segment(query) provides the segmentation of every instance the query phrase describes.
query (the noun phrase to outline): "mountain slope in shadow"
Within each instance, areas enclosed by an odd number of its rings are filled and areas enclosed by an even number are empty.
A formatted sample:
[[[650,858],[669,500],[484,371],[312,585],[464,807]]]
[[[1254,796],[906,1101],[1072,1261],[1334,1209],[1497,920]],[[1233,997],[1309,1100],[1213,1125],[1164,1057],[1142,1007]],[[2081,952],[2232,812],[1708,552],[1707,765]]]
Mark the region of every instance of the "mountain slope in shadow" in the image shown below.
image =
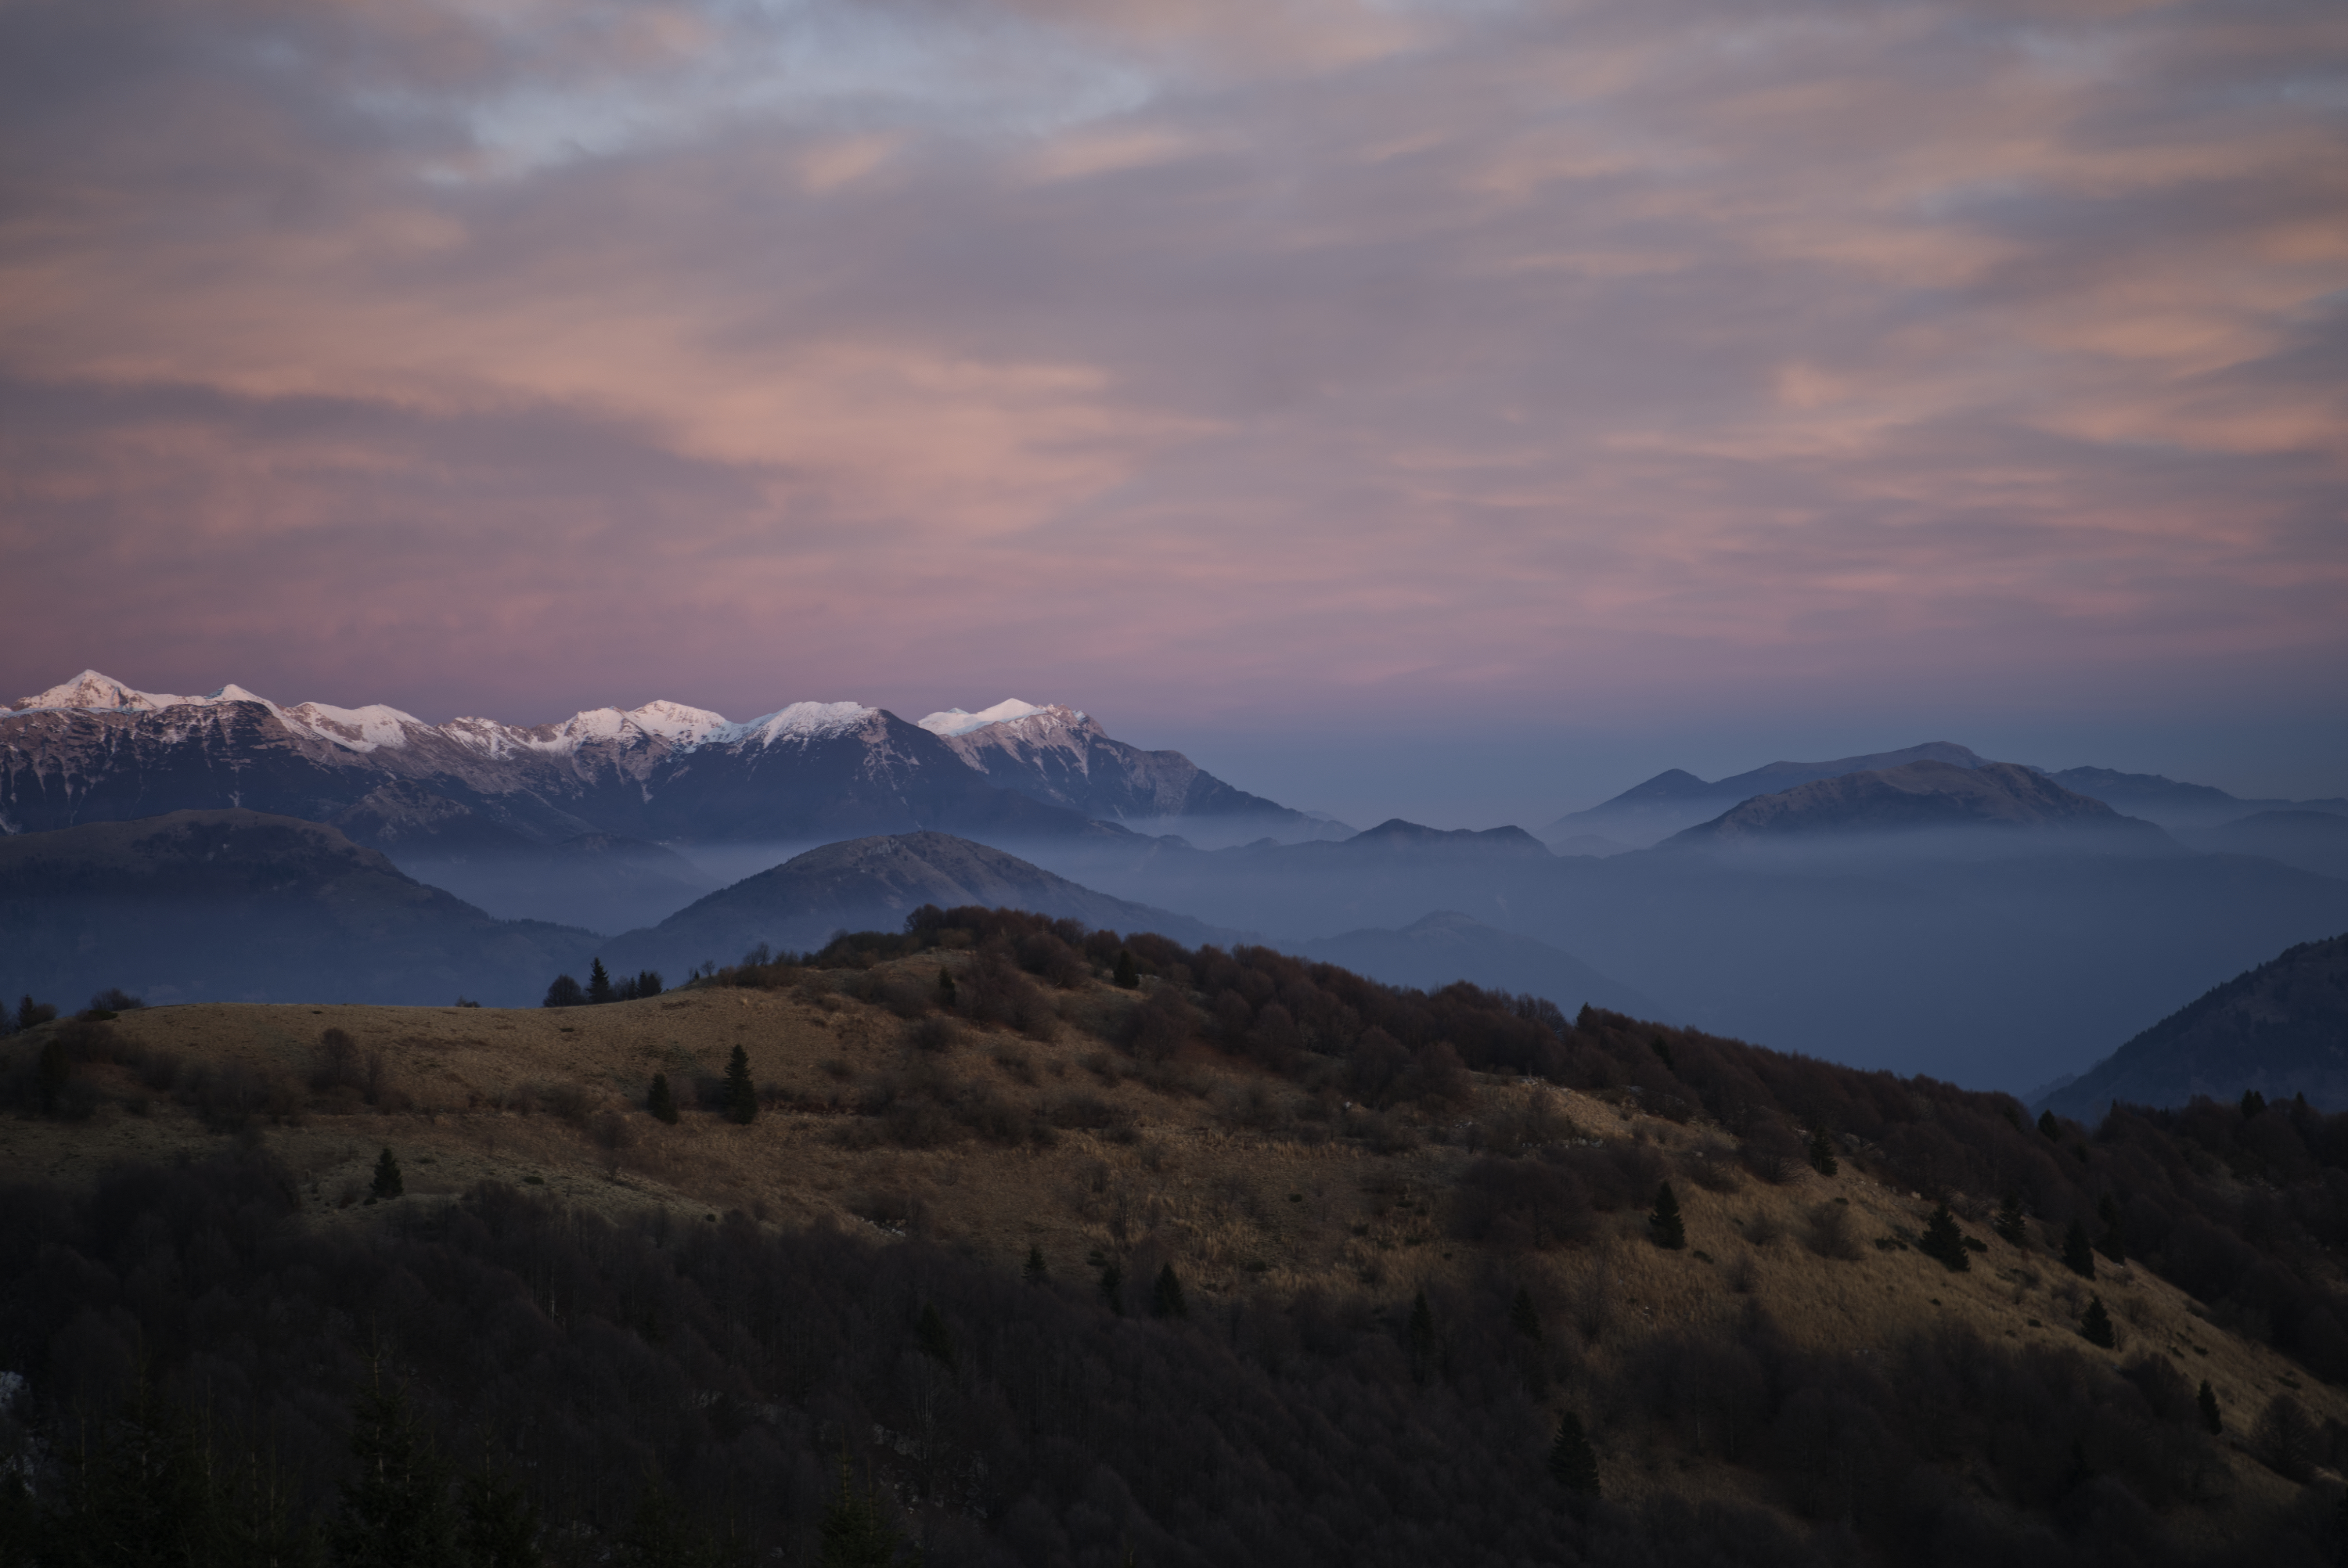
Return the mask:
[[[503,921],[400,872],[386,857],[322,825],[242,810],[182,811],[147,820],[98,824],[0,839],[0,994],[33,994],[69,1007],[100,988],[120,987],[156,1003],[201,1000],[449,1003],[460,996],[499,1006],[535,1002],[550,972],[579,963],[592,933],[538,921]]]
[[[615,973],[653,968],[674,979],[705,962],[731,963],[759,943],[782,951],[819,948],[838,930],[901,929],[908,914],[924,904],[1013,907],[1079,920],[1088,927],[1154,931],[1188,944],[1248,939],[1243,933],[1217,928],[1190,917],[1095,891],[997,849],[944,833],[926,831],[853,839],[821,846],[711,894],[650,928],[631,931],[603,945],[602,957]]]
[[[2235,1102],[2249,1089],[2278,1101],[2301,1091],[2319,1109],[2348,1108],[2348,934],[2293,947],[2270,961],[2219,986],[2135,1037],[2078,1078],[2044,1097],[2041,1105],[2093,1125],[2112,1103],[2181,1107],[2198,1094]]]

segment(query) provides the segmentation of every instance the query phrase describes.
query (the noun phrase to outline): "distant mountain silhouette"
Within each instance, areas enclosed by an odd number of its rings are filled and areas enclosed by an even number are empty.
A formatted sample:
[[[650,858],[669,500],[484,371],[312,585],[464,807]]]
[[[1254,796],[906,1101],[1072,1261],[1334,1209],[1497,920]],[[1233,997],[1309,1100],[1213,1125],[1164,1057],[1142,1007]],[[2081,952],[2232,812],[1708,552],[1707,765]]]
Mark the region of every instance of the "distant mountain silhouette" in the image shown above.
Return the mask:
[[[707,960],[727,965],[761,942],[775,949],[801,950],[821,947],[837,930],[900,929],[907,914],[924,904],[1005,907],[1080,920],[1089,927],[1158,932],[1184,943],[1227,942],[1242,934],[1211,927],[1193,918],[1096,892],[1004,852],[949,834],[927,832],[870,836],[823,845],[705,897],[651,928],[628,932],[598,948],[613,973],[653,967],[674,978]]]
[[[2190,846],[2209,852],[2258,856],[2322,875],[2348,879],[2348,816],[2321,811],[2281,810],[2261,812],[2215,827],[2178,829],[2178,836]]]
[[[2295,802],[2278,799],[2244,799],[2211,786],[2180,783],[2157,774],[2131,774],[2096,767],[2076,767],[2048,774],[2066,789],[2101,800],[2125,814],[2154,822],[2167,828],[2216,826],[2263,811],[2312,811],[2348,816],[2348,799],[2337,798]]]
[[[2125,1043],[2117,1051],[2046,1097],[2043,1104],[2093,1125],[2115,1101],[2127,1104],[2178,1107],[2199,1093],[2231,1102],[2251,1088],[2271,1100],[2302,1091],[2315,1106],[2334,1110],[2348,1107],[2348,934],[2293,947],[2269,962],[2219,986]]]
[[[500,918],[545,918],[611,934],[654,922],[714,889],[716,880],[672,849],[623,835],[592,831],[549,844],[530,838],[410,780],[384,784],[330,820],[355,843],[383,851],[405,874],[444,889]]]
[[[356,845],[334,827],[244,810],[184,811],[135,822],[104,823],[0,839],[0,995],[28,994],[71,1008],[99,989],[117,985],[154,1003],[201,1000],[450,1003],[459,997],[512,1006],[538,1000],[549,974],[581,962],[592,932],[534,921],[504,921],[403,874],[379,852]]]
[[[1553,845],[1581,835],[1614,840],[1632,847],[1652,845],[1682,829],[1711,819],[1728,808],[1756,796],[1777,793],[1818,780],[1861,772],[1879,772],[1922,760],[1965,768],[1980,767],[1985,760],[1963,745],[1940,740],[1894,751],[1819,762],[1779,761],[1711,783],[1678,768],[1664,772],[1594,807],[1563,815],[1540,832],[1539,837]]]
[[[2125,817],[2104,803],[2065,789],[2044,775],[2016,764],[1988,763],[1968,767],[1927,759],[1884,770],[1855,772],[1747,800],[1716,818],[1673,835],[1666,846],[1678,847],[1968,828],[2059,830],[2093,833],[2115,844],[2176,849],[2165,833],[2153,825]]]
[[[1280,944],[1287,951],[1345,968],[1387,983],[1432,990],[1465,979],[1484,988],[1546,997],[1571,1017],[1583,1005],[1669,1021],[1668,1009],[1551,945],[1495,927],[1457,910],[1438,910],[1398,929],[1362,928],[1311,942]]]

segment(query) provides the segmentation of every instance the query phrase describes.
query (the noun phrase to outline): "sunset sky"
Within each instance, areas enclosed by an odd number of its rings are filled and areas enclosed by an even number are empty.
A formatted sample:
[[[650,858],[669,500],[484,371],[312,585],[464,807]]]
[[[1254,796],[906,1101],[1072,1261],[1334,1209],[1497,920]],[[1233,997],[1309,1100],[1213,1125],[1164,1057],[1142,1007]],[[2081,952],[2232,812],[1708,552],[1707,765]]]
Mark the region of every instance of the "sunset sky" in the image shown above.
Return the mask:
[[[798,699],[860,699],[909,716],[1014,696],[1084,706],[1137,743],[1179,745],[1242,786],[1345,815],[1535,825],[1672,764],[1704,773],[1948,738],[2020,761],[2158,770],[2254,794],[2348,792],[2348,5],[2301,3],[1342,0],[0,0],[0,681],[12,699],[93,666],[135,685],[538,721],[664,696],[746,717]]]

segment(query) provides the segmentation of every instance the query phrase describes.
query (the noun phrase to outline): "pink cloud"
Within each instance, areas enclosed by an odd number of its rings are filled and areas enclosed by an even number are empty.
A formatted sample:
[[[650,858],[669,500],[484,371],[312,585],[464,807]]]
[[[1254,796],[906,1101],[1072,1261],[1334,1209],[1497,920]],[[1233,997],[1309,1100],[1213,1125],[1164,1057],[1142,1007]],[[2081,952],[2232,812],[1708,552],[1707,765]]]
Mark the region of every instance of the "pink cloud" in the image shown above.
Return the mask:
[[[88,663],[168,690],[237,682],[278,695],[537,719],[577,704],[669,696],[744,712],[789,698],[852,696],[916,711],[1020,692],[1196,724],[1439,702],[1464,714],[1634,715],[1653,706],[2019,690],[2053,702],[2345,666],[2341,289],[2348,281],[2348,200],[2336,97],[2293,89],[2341,39],[2333,8],[1859,6],[1596,5],[1554,15],[1497,7],[893,6],[813,11],[802,48],[724,8],[221,5],[203,10],[21,5],[0,16],[0,553],[40,590],[14,613],[0,676],[31,691]]]

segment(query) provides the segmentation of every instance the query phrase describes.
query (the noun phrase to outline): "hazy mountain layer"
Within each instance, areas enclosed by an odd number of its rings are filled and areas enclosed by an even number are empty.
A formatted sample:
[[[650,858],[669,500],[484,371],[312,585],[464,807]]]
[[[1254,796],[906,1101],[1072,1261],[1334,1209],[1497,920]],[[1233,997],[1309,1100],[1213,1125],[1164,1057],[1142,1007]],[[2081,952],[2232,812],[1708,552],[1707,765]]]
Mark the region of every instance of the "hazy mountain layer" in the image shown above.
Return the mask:
[[[2251,1088],[2272,1100],[2303,1091],[2311,1102],[2324,1109],[2348,1108],[2348,934],[2298,946],[2209,991],[2127,1041],[2118,1050],[2044,1100],[2059,1113],[2093,1122],[2113,1103],[2180,1107],[2198,1094],[2231,1102]]]
[[[2244,799],[2211,786],[2179,783],[2160,775],[2124,773],[2102,768],[2082,767],[2064,770],[2048,775],[2065,787],[2106,802],[2123,813],[2170,828],[2215,826],[2261,811],[2309,810],[2335,815],[2348,814],[2348,798],[2296,802],[2274,799]]]
[[[1747,800],[1711,821],[1684,831],[1666,842],[1673,847],[1712,846],[1955,829],[2042,830],[2095,834],[2120,845],[2152,850],[2175,848],[2157,826],[2121,816],[2106,804],[2071,792],[2019,764],[1989,763],[1966,767],[1926,759],[1883,770],[1851,773]]]
[[[1437,910],[1400,929],[1363,928],[1311,942],[1281,944],[1286,951],[1340,966],[1390,984],[1433,991],[1462,979],[1488,989],[1543,997],[1559,1004],[1569,1016],[1586,1005],[1643,1018],[1670,1020],[1671,1010],[1550,945],[1505,931],[1455,910]]]
[[[2149,827],[2076,834],[1981,827],[1916,835],[1802,835],[1728,855],[1660,848],[1595,859],[1507,847],[1518,835],[1366,834],[1349,842],[1196,851],[1154,840],[1133,849],[1034,843],[1022,854],[1086,886],[1220,924],[1262,930],[1286,946],[1361,927],[1404,927],[1430,908],[1448,909],[1558,948],[1701,1027],[1855,1063],[2024,1090],[2080,1068],[2213,985],[2290,945],[2348,929],[2348,884],[2249,856],[2141,852]]]
[[[2348,878],[2348,815],[2309,810],[2264,811],[2214,827],[2179,829],[2177,835],[2190,846],[2209,852],[2259,856],[2330,876]]]
[[[1711,819],[1728,808],[1755,796],[1781,792],[1813,781],[1853,773],[1879,771],[1920,761],[1933,761],[1964,768],[1978,767],[1984,760],[1967,748],[1951,742],[1932,742],[1891,752],[1810,763],[1781,761],[1710,783],[1678,768],[1664,772],[1594,807],[1564,815],[1543,829],[1539,836],[1551,843],[1579,837],[1640,846],[1651,845],[1682,829]]]
[[[232,810],[176,813],[133,823],[106,823],[0,839],[0,995],[32,994],[72,1009],[98,989],[118,986],[154,1003],[197,1000],[453,1002],[458,996],[505,1006],[537,1000],[551,972],[577,964],[592,933],[534,921],[504,921],[404,875],[380,853],[354,845],[336,829],[285,817]]]
[[[729,965],[759,943],[782,951],[819,948],[838,930],[900,929],[906,915],[923,905],[1005,907],[1076,919],[1092,927],[1155,931],[1186,942],[1228,941],[1234,936],[1189,917],[1099,893],[983,845],[934,831],[899,835],[873,836],[829,845],[711,894],[650,929],[633,931],[602,945],[602,954],[614,973],[654,967],[674,979],[707,961]]]

